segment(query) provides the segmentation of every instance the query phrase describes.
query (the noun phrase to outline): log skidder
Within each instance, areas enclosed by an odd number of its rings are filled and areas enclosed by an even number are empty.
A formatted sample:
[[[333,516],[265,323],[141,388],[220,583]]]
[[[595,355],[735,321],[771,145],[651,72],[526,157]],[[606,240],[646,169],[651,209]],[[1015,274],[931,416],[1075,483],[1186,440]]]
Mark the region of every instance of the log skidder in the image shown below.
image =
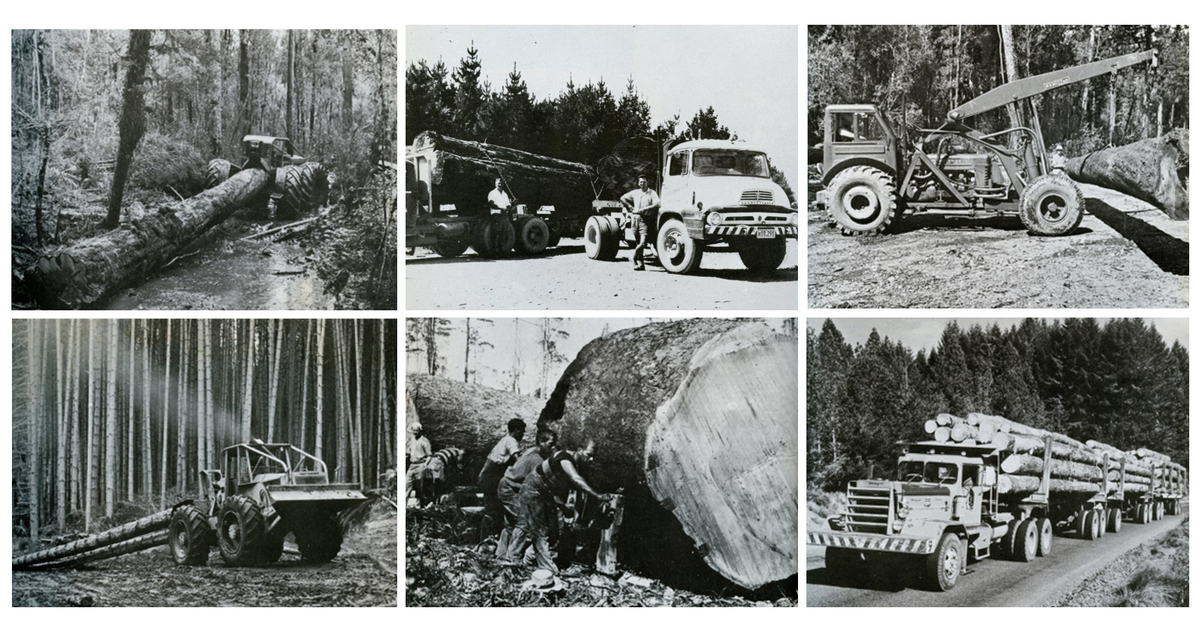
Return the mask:
[[[188,500],[176,505],[170,517],[168,542],[175,564],[196,566],[207,564],[211,546],[216,545],[226,566],[255,566],[276,561],[282,555],[284,538],[289,531],[293,534],[305,561],[327,562],[336,556],[342,544],[342,533],[337,518],[339,512],[367,500],[355,484],[330,484],[324,462],[289,444],[269,444],[256,440],[223,449],[222,470],[203,470],[200,500]]]
[[[327,203],[329,191],[329,178],[327,170],[321,164],[309,161],[297,152],[289,139],[271,136],[249,135],[242,140],[244,159],[240,167],[224,159],[213,159],[206,168],[205,188],[214,188],[237,173],[248,168],[255,168],[267,172],[271,177],[272,184],[269,191],[255,200],[251,205],[265,211],[270,200],[275,200],[276,218],[293,218],[302,213]]]

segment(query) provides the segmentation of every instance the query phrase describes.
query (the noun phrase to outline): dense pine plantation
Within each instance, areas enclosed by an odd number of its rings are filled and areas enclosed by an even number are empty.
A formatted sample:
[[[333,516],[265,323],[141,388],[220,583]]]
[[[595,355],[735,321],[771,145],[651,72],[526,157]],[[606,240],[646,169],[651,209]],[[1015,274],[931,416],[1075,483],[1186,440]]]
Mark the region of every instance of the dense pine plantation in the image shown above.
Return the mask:
[[[13,445],[14,517],[34,538],[76,529],[95,531],[196,494],[200,469],[220,468],[220,449],[247,440],[288,442],[326,461],[332,481],[359,483],[364,488],[381,487],[394,472],[396,448],[396,324],[394,320],[16,320],[13,325]]]
[[[807,472],[809,483],[827,489],[843,489],[849,479],[864,478],[871,463],[881,472],[891,470],[900,451],[896,441],[927,439],[922,424],[943,411],[961,416],[971,412],[994,414],[1084,440],[1092,439],[1129,449],[1148,447],[1186,463],[1189,457],[1188,398],[1189,351],[1178,342],[1168,345],[1154,327],[1139,319],[1117,319],[1102,323],[1090,318],[1057,320],[1027,319],[1012,328],[947,325],[936,349],[914,351],[873,331],[864,344],[849,345],[831,319],[807,331]]]

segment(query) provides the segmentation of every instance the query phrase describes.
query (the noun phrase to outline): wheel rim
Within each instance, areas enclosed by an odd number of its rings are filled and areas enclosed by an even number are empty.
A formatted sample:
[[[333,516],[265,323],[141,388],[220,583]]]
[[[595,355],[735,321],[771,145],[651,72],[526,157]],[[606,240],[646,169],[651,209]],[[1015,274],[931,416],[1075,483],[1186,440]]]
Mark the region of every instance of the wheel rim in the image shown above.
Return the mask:
[[[961,558],[958,544],[951,544],[945,554],[943,565],[943,571],[946,582],[950,583],[954,582],[961,568]]]
[[[593,222],[589,221],[585,230],[585,247],[589,254],[594,252],[599,246],[598,226]]]
[[[241,546],[241,528],[236,518],[233,514],[228,514],[223,525],[224,537],[223,543],[227,546],[229,551],[237,553]]]
[[[186,526],[182,523],[177,523],[174,525],[173,540],[174,544],[173,549],[175,557],[180,560],[186,558],[189,545],[189,538]]]
[[[864,185],[858,185],[847,190],[842,197],[842,204],[848,217],[857,223],[868,223],[879,214],[881,205],[878,195],[872,188]]]
[[[1036,555],[1038,540],[1038,532],[1036,528],[1030,527],[1025,540],[1025,552],[1027,557],[1031,558]]]
[[[1058,193],[1048,193],[1039,198],[1037,207],[1040,217],[1047,222],[1052,223],[1056,223],[1064,221],[1067,217],[1068,211],[1068,203],[1065,197]]]
[[[664,233],[663,240],[663,254],[674,264],[678,264],[683,257],[686,251],[686,247],[682,241],[682,233],[676,228],[671,228]]]

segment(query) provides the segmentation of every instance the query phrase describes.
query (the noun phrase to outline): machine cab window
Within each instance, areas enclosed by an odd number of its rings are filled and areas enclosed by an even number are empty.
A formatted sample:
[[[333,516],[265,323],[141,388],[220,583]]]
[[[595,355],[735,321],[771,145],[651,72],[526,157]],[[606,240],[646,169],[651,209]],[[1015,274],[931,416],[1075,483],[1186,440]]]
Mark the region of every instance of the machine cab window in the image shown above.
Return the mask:
[[[689,171],[688,167],[689,151],[680,151],[669,155],[668,176],[683,176],[687,175]]]
[[[878,142],[885,139],[884,131],[877,118],[870,112],[842,112],[834,115],[834,142],[844,143],[849,142]]]

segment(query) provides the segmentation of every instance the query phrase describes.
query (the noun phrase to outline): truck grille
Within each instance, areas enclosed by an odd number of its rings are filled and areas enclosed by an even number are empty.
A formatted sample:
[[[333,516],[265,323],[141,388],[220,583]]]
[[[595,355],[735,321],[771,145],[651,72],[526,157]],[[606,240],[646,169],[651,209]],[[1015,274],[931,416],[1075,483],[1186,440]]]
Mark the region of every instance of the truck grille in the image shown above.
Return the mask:
[[[742,193],[739,203],[746,204],[774,204],[773,197],[771,190],[747,190]]]
[[[852,485],[848,490],[848,503],[847,523],[851,532],[888,534],[888,530],[891,501],[891,491],[887,488],[868,488],[856,487]]]

